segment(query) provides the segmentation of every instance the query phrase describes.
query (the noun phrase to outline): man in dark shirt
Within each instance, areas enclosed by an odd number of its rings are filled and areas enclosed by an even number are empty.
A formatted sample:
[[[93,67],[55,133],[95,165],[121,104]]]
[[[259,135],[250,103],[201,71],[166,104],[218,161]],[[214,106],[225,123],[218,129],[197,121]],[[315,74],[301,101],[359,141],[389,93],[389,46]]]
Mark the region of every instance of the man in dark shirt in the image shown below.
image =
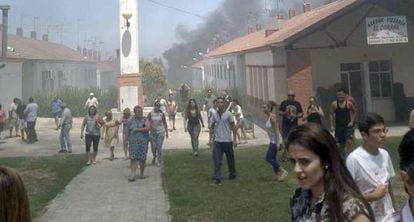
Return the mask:
[[[303,117],[303,112],[302,107],[299,102],[295,100],[295,92],[289,89],[288,94],[288,99],[283,101],[280,106],[279,109],[279,115],[282,116],[282,120],[281,133],[284,143],[285,142],[289,133],[292,129],[298,125],[298,119]],[[283,150],[282,160],[286,160],[286,150]]]
[[[25,140],[25,135],[26,125],[24,111],[26,107],[26,103],[23,101],[19,99],[18,104],[16,111],[19,120],[18,121],[19,126],[21,135],[21,138],[24,142]]]

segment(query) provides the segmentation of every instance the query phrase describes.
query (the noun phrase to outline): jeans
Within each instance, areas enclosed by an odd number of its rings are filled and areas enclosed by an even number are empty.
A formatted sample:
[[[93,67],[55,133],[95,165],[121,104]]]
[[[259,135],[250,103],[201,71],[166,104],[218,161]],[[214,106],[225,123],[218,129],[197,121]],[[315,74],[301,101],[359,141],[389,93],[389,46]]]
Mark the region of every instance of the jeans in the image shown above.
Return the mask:
[[[199,137],[201,129],[201,128],[200,124],[198,124],[194,126],[188,126],[188,131],[191,137],[191,141],[193,152],[197,152],[198,151],[199,143]]]
[[[93,142],[93,150],[96,154],[98,152],[98,148],[100,137],[100,135],[96,136],[87,134],[86,133],[85,138],[86,152],[89,153],[90,151],[91,145]]]
[[[230,175],[230,177],[235,177],[236,175],[235,162],[233,148],[233,142],[220,142],[214,141],[213,155],[214,165],[214,174],[213,179],[216,180],[221,180],[221,168],[223,157],[223,152],[226,156],[227,162]]]
[[[265,160],[272,165],[272,166],[274,173],[276,173],[278,172],[280,168],[280,164],[276,157],[277,155],[277,148],[276,144],[272,143],[269,143],[268,149],[266,155]]]
[[[36,122],[37,121],[28,121],[27,124],[27,141],[28,143],[32,143],[37,141],[37,136],[35,128]]]
[[[151,149],[154,159],[157,158],[157,159],[160,164],[161,160],[162,152],[162,147],[164,140],[164,132],[160,133],[151,133]]]
[[[61,128],[59,139],[60,143],[61,150],[65,150],[70,151],[72,150],[72,145],[69,133],[70,133],[71,127],[70,125],[63,125]]]

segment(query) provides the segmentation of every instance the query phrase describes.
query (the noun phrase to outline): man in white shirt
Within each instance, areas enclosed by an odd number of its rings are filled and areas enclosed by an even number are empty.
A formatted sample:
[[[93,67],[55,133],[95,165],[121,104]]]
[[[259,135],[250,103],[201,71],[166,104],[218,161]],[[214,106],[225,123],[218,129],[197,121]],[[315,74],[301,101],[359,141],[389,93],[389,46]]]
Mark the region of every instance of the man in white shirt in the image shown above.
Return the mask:
[[[391,184],[391,178],[395,176],[395,174],[391,159],[387,151],[380,147],[384,145],[386,134],[388,130],[384,125],[384,119],[379,115],[375,113],[368,113],[359,121],[359,130],[363,139],[363,145],[354,150],[347,158],[346,163],[348,169],[364,197],[370,204],[377,222],[387,221],[391,218],[394,211],[394,199],[393,190]]]
[[[97,108],[99,103],[98,102],[97,98],[95,97],[93,92],[91,92],[88,99],[86,100],[84,108],[87,110],[88,110],[90,106],[95,106]]]

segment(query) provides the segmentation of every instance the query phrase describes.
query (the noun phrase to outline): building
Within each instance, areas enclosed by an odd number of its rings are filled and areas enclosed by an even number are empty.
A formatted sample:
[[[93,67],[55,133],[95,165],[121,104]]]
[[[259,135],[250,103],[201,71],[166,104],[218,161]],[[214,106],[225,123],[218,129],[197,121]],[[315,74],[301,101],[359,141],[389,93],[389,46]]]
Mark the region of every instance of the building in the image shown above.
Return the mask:
[[[408,108],[414,96],[414,88],[410,86],[414,81],[413,71],[414,65],[410,60],[414,55],[414,1],[410,0],[391,1],[387,0],[339,0],[327,5],[306,12],[288,19],[278,28],[257,31],[229,42],[210,52],[205,67],[218,65],[217,61],[224,60],[230,56],[242,58],[238,65],[244,69],[236,75],[236,82],[246,81],[241,87],[246,91],[241,98],[247,98],[243,102],[250,110],[258,111],[257,104],[267,100],[274,100],[279,103],[286,98],[288,88],[296,91],[297,98],[305,107],[309,96],[316,95],[323,104],[325,109],[325,113],[329,113],[329,102],[335,98],[335,89],[342,85],[355,99],[360,113],[371,111],[379,113],[388,121],[403,120],[408,112]],[[219,74],[206,72],[208,77],[220,76],[222,72],[218,68]],[[223,78],[217,86],[226,82]]]
[[[119,67],[119,63],[117,64],[116,62],[110,61],[98,61],[97,66],[97,72],[96,70],[97,75],[97,79],[98,87],[105,90],[117,86],[115,83],[117,82],[117,78],[120,72]]]
[[[8,42],[7,62],[5,67],[0,70],[0,101],[7,109],[15,96],[27,101],[29,97],[40,91],[56,90],[64,86],[71,86],[83,88],[86,87],[97,86],[96,67],[96,62],[84,57],[75,50],[60,44],[49,42],[46,40],[39,40],[13,35],[8,35]]]

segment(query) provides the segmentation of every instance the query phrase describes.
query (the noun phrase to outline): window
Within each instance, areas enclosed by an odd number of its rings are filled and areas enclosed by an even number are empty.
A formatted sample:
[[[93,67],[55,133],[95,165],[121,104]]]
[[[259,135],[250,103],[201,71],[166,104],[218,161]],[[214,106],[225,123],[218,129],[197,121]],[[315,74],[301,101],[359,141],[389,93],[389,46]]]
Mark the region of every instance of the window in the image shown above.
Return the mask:
[[[269,87],[268,78],[267,67],[264,67],[263,70],[263,78],[264,76],[263,80],[264,88],[263,86],[264,92],[264,99],[266,102],[269,98],[269,89],[268,85]]]
[[[51,71],[43,71],[42,74],[42,88],[45,90],[54,90],[54,81],[53,76]]]
[[[249,89],[250,96],[254,96],[254,86],[253,71],[253,67],[250,66],[249,69],[249,79],[250,91]]]
[[[392,68],[391,61],[371,61],[373,62],[369,62],[369,75],[371,91],[371,96],[374,98],[387,98],[392,97],[392,71],[391,73]]]

